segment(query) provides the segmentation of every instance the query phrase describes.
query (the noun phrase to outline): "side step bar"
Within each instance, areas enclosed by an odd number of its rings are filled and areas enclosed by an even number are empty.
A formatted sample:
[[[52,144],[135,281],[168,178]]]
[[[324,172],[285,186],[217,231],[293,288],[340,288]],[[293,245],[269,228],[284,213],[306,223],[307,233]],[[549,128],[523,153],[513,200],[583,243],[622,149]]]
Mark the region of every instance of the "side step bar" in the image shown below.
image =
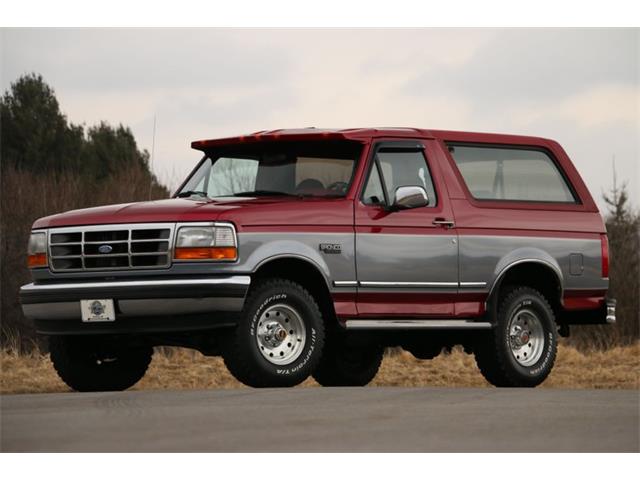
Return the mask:
[[[345,327],[350,330],[369,330],[414,329],[436,329],[440,330],[455,329],[455,330],[466,329],[480,330],[492,328],[492,324],[488,322],[478,322],[470,320],[462,320],[460,319],[450,320],[428,319],[406,320],[384,319],[360,319],[356,320],[346,320]]]

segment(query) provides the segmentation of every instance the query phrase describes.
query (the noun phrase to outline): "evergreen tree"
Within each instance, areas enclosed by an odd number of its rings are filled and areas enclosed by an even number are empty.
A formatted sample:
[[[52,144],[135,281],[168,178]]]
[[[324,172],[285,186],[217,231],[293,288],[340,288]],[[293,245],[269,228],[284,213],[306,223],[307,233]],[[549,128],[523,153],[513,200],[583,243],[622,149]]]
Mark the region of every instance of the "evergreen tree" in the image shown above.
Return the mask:
[[[23,171],[29,171],[40,174],[60,173],[68,171],[83,175],[88,182],[101,181],[108,177],[134,169],[147,172],[154,184],[159,184],[149,169],[149,153],[145,150],[139,150],[131,129],[120,124],[116,128],[102,122],[85,130],[84,126],[71,124],[61,110],[53,89],[38,74],[28,74],[13,82],[0,100],[0,152],[3,167],[11,166]]]
[[[70,124],[61,112],[53,89],[46,84],[40,75],[30,74],[21,77],[11,85],[0,101],[0,149],[3,166],[11,165],[22,170],[29,170],[37,172],[78,168],[84,145],[84,135],[82,126]]]
[[[115,128],[101,121],[99,125],[89,128],[87,132],[87,141],[84,171],[89,165],[95,178],[99,180],[131,168],[149,169],[148,161],[150,156],[147,151],[139,151],[133,134],[129,128],[122,125]]]

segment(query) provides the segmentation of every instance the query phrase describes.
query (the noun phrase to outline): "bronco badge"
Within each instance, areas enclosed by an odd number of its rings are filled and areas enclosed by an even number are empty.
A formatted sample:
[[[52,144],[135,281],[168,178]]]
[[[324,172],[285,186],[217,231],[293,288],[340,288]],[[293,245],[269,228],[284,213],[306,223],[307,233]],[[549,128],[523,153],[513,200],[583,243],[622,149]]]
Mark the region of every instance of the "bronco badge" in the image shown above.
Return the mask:
[[[326,254],[340,254],[341,252],[341,244],[333,244],[321,243],[323,244],[319,244],[319,250]]]

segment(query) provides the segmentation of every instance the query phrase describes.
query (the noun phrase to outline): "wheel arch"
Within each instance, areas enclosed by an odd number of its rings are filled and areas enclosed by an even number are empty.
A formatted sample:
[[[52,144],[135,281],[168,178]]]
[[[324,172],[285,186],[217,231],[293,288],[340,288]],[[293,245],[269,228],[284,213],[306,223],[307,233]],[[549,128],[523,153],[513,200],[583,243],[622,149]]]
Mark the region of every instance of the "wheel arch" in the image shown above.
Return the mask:
[[[309,258],[299,255],[285,255],[283,254],[270,257],[260,262],[252,274],[252,285],[256,284],[260,279],[269,278],[283,278],[296,282],[305,288],[317,301],[325,322],[334,324],[338,322],[329,286],[329,282],[321,266]]]
[[[557,318],[557,314],[563,307],[563,278],[562,271],[556,261],[546,253],[534,256],[529,255],[502,262],[498,266],[494,280],[491,285],[485,306],[488,312],[495,313],[497,302],[504,287],[511,285],[520,285],[534,288],[544,295],[551,305]]]

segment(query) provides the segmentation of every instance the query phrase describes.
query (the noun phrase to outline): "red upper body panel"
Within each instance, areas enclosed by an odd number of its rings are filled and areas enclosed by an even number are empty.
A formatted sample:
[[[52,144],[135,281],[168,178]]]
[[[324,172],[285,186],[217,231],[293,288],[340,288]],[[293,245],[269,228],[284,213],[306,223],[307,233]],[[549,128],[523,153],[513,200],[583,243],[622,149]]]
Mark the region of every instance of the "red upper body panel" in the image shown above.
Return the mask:
[[[38,219],[34,224],[33,229],[70,226],[118,223],[173,222],[200,222],[221,220],[233,222],[239,230],[250,226],[321,225],[345,226],[353,224],[353,213],[348,205],[350,201],[342,199],[303,198],[266,198],[199,200],[175,198],[164,200],[104,206],[70,211]]]
[[[209,221],[223,220],[233,222],[239,230],[255,228],[292,226],[341,227],[353,226],[353,203],[358,198],[366,177],[366,165],[372,144],[379,140],[417,139],[427,145],[427,151],[435,157],[452,203],[458,228],[534,229],[541,231],[565,231],[589,233],[605,232],[604,226],[595,204],[580,176],[567,155],[557,142],[544,138],[510,135],[458,132],[404,128],[331,130],[330,129],[301,129],[265,131],[243,136],[221,139],[194,141],[191,147],[203,151],[222,146],[263,142],[321,140],[325,139],[358,141],[364,145],[362,157],[356,169],[351,187],[345,199],[271,197],[267,198],[238,198],[210,200],[176,199],[105,206],[72,211],[43,218],[36,221],[33,228],[118,223]],[[448,141],[532,146],[546,149],[553,154],[580,198],[580,203],[575,205],[500,201],[477,201],[470,195],[458,170],[445,145]],[[576,215],[579,211],[590,215]]]

